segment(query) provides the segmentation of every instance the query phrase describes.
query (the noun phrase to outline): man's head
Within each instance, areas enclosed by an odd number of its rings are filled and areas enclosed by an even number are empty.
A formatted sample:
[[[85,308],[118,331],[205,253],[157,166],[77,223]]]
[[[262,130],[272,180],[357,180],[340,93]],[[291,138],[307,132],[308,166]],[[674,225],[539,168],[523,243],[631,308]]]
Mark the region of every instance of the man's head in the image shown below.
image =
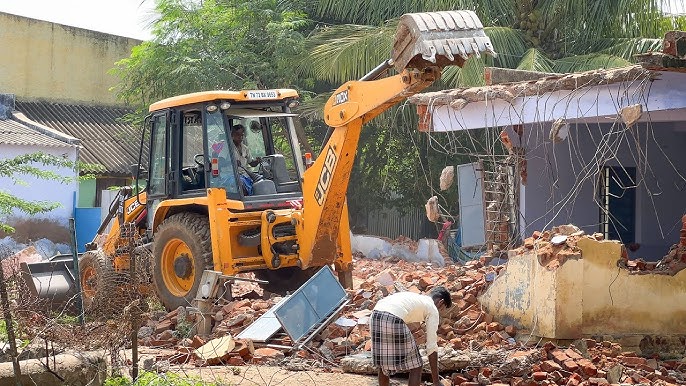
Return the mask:
[[[239,146],[243,140],[245,133],[245,127],[241,124],[237,124],[232,127],[232,129],[231,134],[234,145]]]
[[[438,286],[433,288],[430,292],[430,296],[434,302],[439,311],[443,308],[450,308],[452,305],[451,295],[444,286]]]

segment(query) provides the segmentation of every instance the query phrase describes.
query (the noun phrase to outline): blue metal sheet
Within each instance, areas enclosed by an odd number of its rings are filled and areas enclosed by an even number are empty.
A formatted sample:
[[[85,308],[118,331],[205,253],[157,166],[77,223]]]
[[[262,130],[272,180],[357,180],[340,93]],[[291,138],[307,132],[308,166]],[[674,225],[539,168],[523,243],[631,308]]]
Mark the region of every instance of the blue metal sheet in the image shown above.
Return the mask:
[[[295,291],[289,298],[280,305],[274,308],[274,313],[288,335],[296,343],[322,322],[346,300],[347,294],[334,275],[329,267],[325,266],[321,269],[302,286]]]

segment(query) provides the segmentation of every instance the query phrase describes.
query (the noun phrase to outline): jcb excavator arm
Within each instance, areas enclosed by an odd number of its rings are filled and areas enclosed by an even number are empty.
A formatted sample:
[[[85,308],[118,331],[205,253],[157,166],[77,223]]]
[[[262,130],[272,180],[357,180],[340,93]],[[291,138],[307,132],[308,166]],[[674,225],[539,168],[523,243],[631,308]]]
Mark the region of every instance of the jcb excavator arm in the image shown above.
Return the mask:
[[[340,237],[349,237],[340,233],[341,216],[344,208],[347,190],[362,125],[397,103],[425,89],[440,77],[442,67],[451,64],[462,65],[469,56],[486,52],[494,54],[492,47],[477,16],[472,11],[451,11],[402,15],[397,31],[392,58],[358,81],[347,82],[336,90],[325,106],[324,114],[326,123],[334,129],[316,162],[303,174],[303,213],[300,222],[300,258],[301,268],[331,264],[336,258],[336,247]],[[394,65],[400,74],[376,80],[377,75]],[[348,257],[347,264],[352,260]]]

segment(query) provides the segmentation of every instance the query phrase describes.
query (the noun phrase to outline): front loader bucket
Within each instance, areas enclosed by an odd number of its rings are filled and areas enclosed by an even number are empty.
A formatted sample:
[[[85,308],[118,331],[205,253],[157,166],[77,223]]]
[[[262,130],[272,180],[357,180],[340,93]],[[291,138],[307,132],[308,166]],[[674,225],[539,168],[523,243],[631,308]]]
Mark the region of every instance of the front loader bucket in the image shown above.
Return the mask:
[[[469,56],[473,55],[478,57],[484,52],[495,56],[495,52],[489,38],[485,34],[482,23],[473,11],[445,11],[443,12],[411,13],[401,16],[396,33],[393,49],[392,56],[396,70],[400,72],[407,68],[421,69],[432,66],[442,68],[448,65],[455,65],[462,66]]]
[[[21,262],[20,268],[23,279],[31,293],[35,296],[42,299],[49,299],[53,306],[59,306],[65,303],[76,294],[76,290],[73,259],[72,255],[56,255],[46,261],[31,263]]]

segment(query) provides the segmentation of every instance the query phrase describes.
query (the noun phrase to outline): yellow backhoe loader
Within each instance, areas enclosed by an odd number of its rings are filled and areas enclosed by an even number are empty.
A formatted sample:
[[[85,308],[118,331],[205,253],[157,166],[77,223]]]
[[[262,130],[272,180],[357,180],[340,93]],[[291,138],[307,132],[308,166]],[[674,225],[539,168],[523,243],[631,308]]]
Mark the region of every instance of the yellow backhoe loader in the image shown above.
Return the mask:
[[[341,282],[347,289],[352,287],[352,259],[346,199],[346,193],[362,125],[400,101],[424,89],[440,78],[442,68],[447,65],[462,65],[469,56],[495,52],[477,16],[471,10],[405,14],[400,19],[391,57],[360,80],[347,82],[336,90],[326,104],[323,117],[332,130],[320,154],[311,164],[309,155],[302,155],[293,120],[298,118],[291,110],[297,103],[297,91],[289,89],[199,92],[165,99],[151,105],[141,148],[150,151],[147,159],[140,162],[146,184],[144,192],[134,196],[130,190],[122,193],[116,224],[107,235],[109,240],[83,255],[79,265],[84,298],[93,299],[112,290],[106,279],[109,271],[128,271],[130,255],[116,253],[122,222],[134,223],[136,233],[144,239],[143,247],[151,248],[152,281],[162,303],[169,309],[188,305],[195,296],[204,270],[209,269],[232,275],[242,272],[254,272],[257,278],[268,281],[266,289],[275,292],[296,289],[320,267],[333,264]],[[387,76],[387,72],[395,66],[398,75]],[[102,245],[112,245],[108,251]]]

